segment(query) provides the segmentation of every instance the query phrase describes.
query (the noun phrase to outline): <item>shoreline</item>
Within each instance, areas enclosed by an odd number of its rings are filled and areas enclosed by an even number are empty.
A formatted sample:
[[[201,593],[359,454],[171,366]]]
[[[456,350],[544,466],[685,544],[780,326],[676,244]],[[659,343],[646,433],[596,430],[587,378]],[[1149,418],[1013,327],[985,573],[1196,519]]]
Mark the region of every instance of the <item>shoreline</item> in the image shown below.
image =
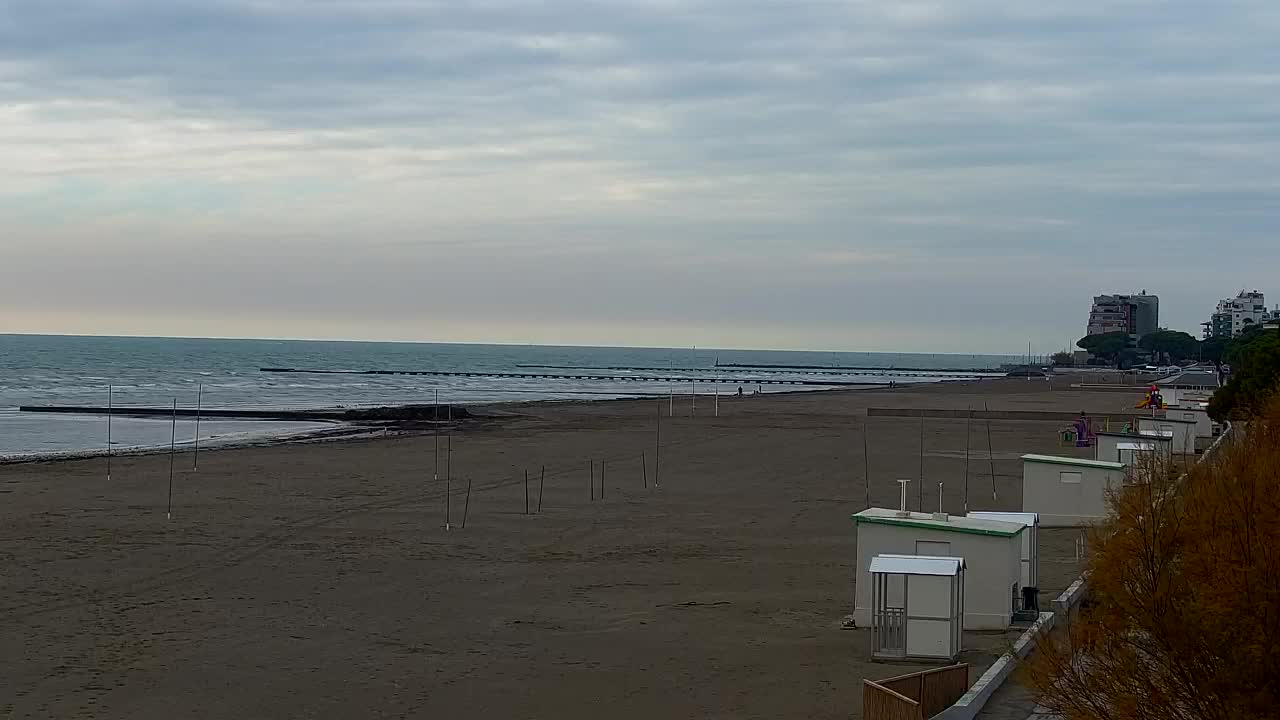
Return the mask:
[[[250,437],[232,438],[224,441],[200,442],[200,452],[210,452],[326,442],[356,441],[379,438],[395,439],[430,435],[433,428],[456,427],[470,420],[492,420],[494,416],[483,414],[485,410],[501,410],[519,407],[568,406],[578,404],[590,405],[667,399],[666,395],[616,396],[593,399],[558,399],[516,400],[452,406],[472,414],[469,418],[449,424],[447,420],[424,427],[420,423],[433,423],[438,421],[392,420],[301,419],[295,422],[332,423],[333,428],[317,430],[252,433]],[[0,454],[0,466],[33,463],[54,463],[107,457],[108,452],[100,447],[80,450]],[[758,394],[744,394],[741,399],[752,398],[851,392],[888,388],[884,383],[853,386],[837,386],[822,390],[790,389]],[[169,454],[168,444],[124,448],[112,452],[111,457],[133,457]],[[167,419],[171,415],[162,409],[152,414],[135,414],[123,409],[115,415],[124,418]],[[947,383],[980,382],[987,379],[965,379],[895,384],[899,388]],[[415,403],[379,406],[378,410],[398,411],[422,406]],[[189,439],[176,443],[177,454],[192,452],[194,442]],[[348,410],[340,406],[305,412],[336,415]],[[266,417],[277,418],[279,413],[263,411]],[[81,414],[105,417],[106,413],[85,412]],[[228,419],[212,415],[202,415],[203,419]],[[194,415],[187,411],[179,416],[188,419]],[[687,399],[691,394],[675,395],[679,399]],[[698,398],[715,396],[699,393]],[[722,395],[737,400],[737,396]],[[41,411],[27,411],[35,415]]]

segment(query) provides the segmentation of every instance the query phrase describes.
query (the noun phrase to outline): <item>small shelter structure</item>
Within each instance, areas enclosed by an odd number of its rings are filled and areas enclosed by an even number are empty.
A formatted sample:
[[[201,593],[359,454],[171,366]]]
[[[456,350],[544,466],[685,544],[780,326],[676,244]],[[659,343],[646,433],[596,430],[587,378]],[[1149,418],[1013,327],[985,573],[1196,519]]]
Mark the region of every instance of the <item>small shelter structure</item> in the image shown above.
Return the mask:
[[[1197,422],[1193,420],[1186,420],[1165,416],[1163,417],[1138,417],[1137,422],[1137,428],[1140,434],[1148,434],[1168,436],[1172,438],[1172,448],[1175,453],[1194,454],[1196,447],[1196,432]]]
[[[1017,523],[1024,525],[1021,555],[1021,575],[1020,579],[1025,599],[1028,589],[1035,591],[1038,587],[1038,540],[1039,518],[1035,512],[1012,512],[974,511],[968,513],[967,517]]]
[[[1094,524],[1108,516],[1106,496],[1109,489],[1122,487],[1125,479],[1125,466],[1117,462],[1028,454],[1022,456],[1024,472],[1023,485],[1023,511],[1037,513],[1043,527],[1076,527]]]
[[[872,581],[870,566],[876,556],[896,554],[963,558],[965,562],[965,602],[963,624],[965,630],[1002,630],[1010,626],[1015,611],[1021,603],[1021,565],[1023,524],[1019,523],[949,515],[944,513],[932,514],[876,508],[869,508],[852,516],[856,526],[857,552],[854,621],[860,627],[868,627],[872,620]]]
[[[1187,421],[1191,421],[1195,423],[1194,433],[1196,438],[1213,438],[1213,422],[1209,415],[1206,407],[1199,404],[1192,404],[1166,408],[1165,417]]]
[[[1094,459],[1131,465],[1140,457],[1143,451],[1149,451],[1167,457],[1172,451],[1173,436],[1156,435],[1150,436],[1137,433],[1099,432]]]
[[[961,652],[964,609],[964,580],[965,562],[963,558],[888,554],[873,557],[869,566],[871,581],[871,602],[872,658],[880,660],[955,660]]]

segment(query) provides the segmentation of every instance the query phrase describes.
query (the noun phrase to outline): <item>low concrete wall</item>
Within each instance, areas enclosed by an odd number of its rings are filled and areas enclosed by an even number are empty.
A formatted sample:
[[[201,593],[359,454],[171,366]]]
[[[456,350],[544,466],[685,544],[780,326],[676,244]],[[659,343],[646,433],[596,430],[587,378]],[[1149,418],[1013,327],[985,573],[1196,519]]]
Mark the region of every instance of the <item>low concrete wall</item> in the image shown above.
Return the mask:
[[[1019,661],[1026,658],[1034,648],[1035,642],[1041,635],[1046,634],[1059,622],[1078,607],[1086,588],[1086,579],[1082,576],[1057,598],[1051,602],[1053,612],[1041,612],[1035,624],[1020,636],[1011,653],[1007,653],[1000,657],[956,703],[934,716],[935,720],[971,720],[983,709],[993,693],[1001,686],[1016,667]]]
[[[983,410],[908,408],[868,408],[868,417],[938,418],[963,420],[969,417],[976,420],[1010,420],[1056,422],[1071,422],[1079,418],[1079,412],[1063,411],[999,410]],[[1105,417],[1119,425],[1133,421],[1138,416],[1131,413],[1105,413],[1091,416],[1095,421]]]

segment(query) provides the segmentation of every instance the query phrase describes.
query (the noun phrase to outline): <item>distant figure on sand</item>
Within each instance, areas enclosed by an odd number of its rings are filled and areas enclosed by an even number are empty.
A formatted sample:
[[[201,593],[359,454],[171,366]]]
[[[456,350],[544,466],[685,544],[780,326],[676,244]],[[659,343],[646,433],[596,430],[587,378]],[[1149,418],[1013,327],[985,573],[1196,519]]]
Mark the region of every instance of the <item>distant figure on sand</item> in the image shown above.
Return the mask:
[[[743,394],[743,389],[740,385],[737,390],[737,395],[738,397],[742,397],[744,393]]]

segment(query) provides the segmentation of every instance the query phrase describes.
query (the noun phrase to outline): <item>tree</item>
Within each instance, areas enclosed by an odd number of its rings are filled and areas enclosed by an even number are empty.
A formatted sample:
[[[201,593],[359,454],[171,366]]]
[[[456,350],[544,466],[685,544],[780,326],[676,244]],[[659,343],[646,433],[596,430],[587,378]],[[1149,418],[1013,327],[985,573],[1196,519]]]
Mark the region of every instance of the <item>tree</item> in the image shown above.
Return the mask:
[[[1247,418],[1257,413],[1275,393],[1280,380],[1280,333],[1259,330],[1255,332],[1243,334],[1228,346],[1226,353],[1232,371],[1226,384],[1215,393],[1209,403],[1209,413],[1216,420]]]
[[[1088,335],[1077,341],[1077,346],[1093,354],[1106,360],[1110,363],[1115,364],[1120,353],[1127,348],[1130,339],[1128,334],[1123,332],[1113,332],[1094,335]]]
[[[1024,672],[1045,706],[1070,720],[1253,720],[1280,717],[1280,548],[1280,403],[1278,396],[1240,434],[1183,475],[1163,462],[1144,468],[1143,481],[1128,483],[1108,497],[1112,518],[1094,533],[1088,567],[1089,603],[1062,631],[1040,641]]]
[[[1221,335],[1208,338],[1200,343],[1199,355],[1202,360],[1212,362],[1216,365],[1220,365],[1224,360],[1224,355],[1231,342],[1231,338]]]
[[[1074,356],[1070,352],[1063,350],[1053,354],[1051,359],[1054,366],[1074,366]]]
[[[1199,343],[1194,337],[1184,332],[1167,330],[1160,330],[1147,334],[1140,338],[1138,345],[1141,349],[1151,352],[1157,358],[1167,358],[1168,362],[1175,364],[1198,357]]]

